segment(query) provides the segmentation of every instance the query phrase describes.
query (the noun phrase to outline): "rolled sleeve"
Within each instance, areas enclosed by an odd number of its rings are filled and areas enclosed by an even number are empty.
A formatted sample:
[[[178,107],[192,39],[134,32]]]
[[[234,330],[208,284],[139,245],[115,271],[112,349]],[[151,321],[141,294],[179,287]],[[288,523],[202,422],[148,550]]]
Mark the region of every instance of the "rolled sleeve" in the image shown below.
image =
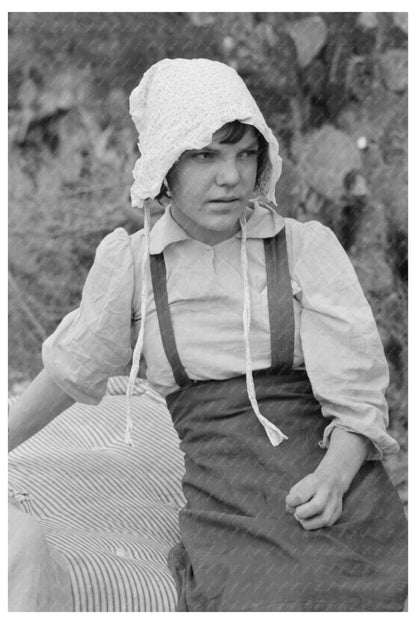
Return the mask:
[[[326,449],[335,426],[367,437],[373,443],[367,459],[378,459],[398,451],[399,445],[386,431],[388,423],[388,409],[385,394],[389,381],[388,367],[379,335],[371,309],[364,295],[353,267],[347,255],[331,230],[317,222],[306,223],[302,250],[294,270],[294,277],[301,287],[300,299],[302,304],[300,323],[300,334],[305,363],[315,397],[321,404],[323,416],[332,420],[325,429],[321,446]]]
[[[42,356],[44,367],[58,386],[76,401],[93,404],[99,403],[106,391],[106,384],[109,377],[122,374],[131,361],[132,351],[131,343],[132,305],[134,294],[134,264],[129,235],[125,230],[118,228],[103,239],[96,251],[95,259],[84,286],[80,307],[67,315],[52,335],[43,343]]]

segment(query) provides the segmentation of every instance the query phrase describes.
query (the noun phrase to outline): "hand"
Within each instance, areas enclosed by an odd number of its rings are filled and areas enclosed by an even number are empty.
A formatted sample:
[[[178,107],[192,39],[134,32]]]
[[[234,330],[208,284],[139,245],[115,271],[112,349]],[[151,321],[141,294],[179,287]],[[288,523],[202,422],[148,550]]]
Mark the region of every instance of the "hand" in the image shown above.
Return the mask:
[[[343,490],[341,486],[341,482],[337,474],[331,471],[324,471],[317,469],[314,473],[310,473],[292,487],[286,498],[286,511],[293,514],[305,530],[313,530],[332,525],[338,520],[342,512],[342,504]]]

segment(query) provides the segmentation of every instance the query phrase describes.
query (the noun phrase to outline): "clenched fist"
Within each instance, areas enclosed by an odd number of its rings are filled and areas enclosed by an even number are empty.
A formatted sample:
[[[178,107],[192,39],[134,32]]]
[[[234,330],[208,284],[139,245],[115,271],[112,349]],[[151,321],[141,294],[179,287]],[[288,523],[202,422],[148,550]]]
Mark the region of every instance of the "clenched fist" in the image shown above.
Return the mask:
[[[344,494],[339,477],[335,472],[329,471],[318,470],[309,474],[302,479],[291,488],[286,498],[286,511],[293,514],[305,530],[312,530],[332,525],[340,518],[342,511],[342,499]]]

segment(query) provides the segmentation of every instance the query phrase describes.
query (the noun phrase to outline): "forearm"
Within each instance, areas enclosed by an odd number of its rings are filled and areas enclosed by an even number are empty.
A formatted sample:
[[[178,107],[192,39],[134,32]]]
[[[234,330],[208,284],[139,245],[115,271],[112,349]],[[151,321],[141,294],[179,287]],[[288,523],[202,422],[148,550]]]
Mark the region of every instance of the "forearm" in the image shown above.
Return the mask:
[[[343,430],[337,427],[335,427],[331,435],[328,448],[325,455],[315,471],[315,473],[331,473],[337,475],[342,493],[345,493],[349,488],[352,481],[368,455],[369,445],[368,439],[361,435]]]
[[[63,411],[72,405],[75,401],[60,389],[51,378],[45,370],[42,370],[15,404],[11,407],[9,415],[9,452],[39,431]]]

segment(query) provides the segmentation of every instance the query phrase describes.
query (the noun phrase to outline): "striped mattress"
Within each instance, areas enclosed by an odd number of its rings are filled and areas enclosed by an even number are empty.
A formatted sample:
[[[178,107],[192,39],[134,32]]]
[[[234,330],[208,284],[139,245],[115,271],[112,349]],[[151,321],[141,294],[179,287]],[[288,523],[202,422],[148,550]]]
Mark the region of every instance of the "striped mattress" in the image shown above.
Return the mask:
[[[108,386],[108,394],[98,406],[76,404],[59,416],[48,426],[9,455],[9,483],[12,493],[22,509],[40,520],[47,542],[58,550],[69,564],[74,611],[101,612],[140,611],[174,611],[176,594],[174,582],[166,563],[168,551],[179,540],[178,511],[184,504],[181,481],[184,470],[182,454],[164,401],[143,382],[139,380],[132,399],[133,433],[133,448],[123,442],[125,423],[126,401],[124,394],[127,378],[112,378]]]

